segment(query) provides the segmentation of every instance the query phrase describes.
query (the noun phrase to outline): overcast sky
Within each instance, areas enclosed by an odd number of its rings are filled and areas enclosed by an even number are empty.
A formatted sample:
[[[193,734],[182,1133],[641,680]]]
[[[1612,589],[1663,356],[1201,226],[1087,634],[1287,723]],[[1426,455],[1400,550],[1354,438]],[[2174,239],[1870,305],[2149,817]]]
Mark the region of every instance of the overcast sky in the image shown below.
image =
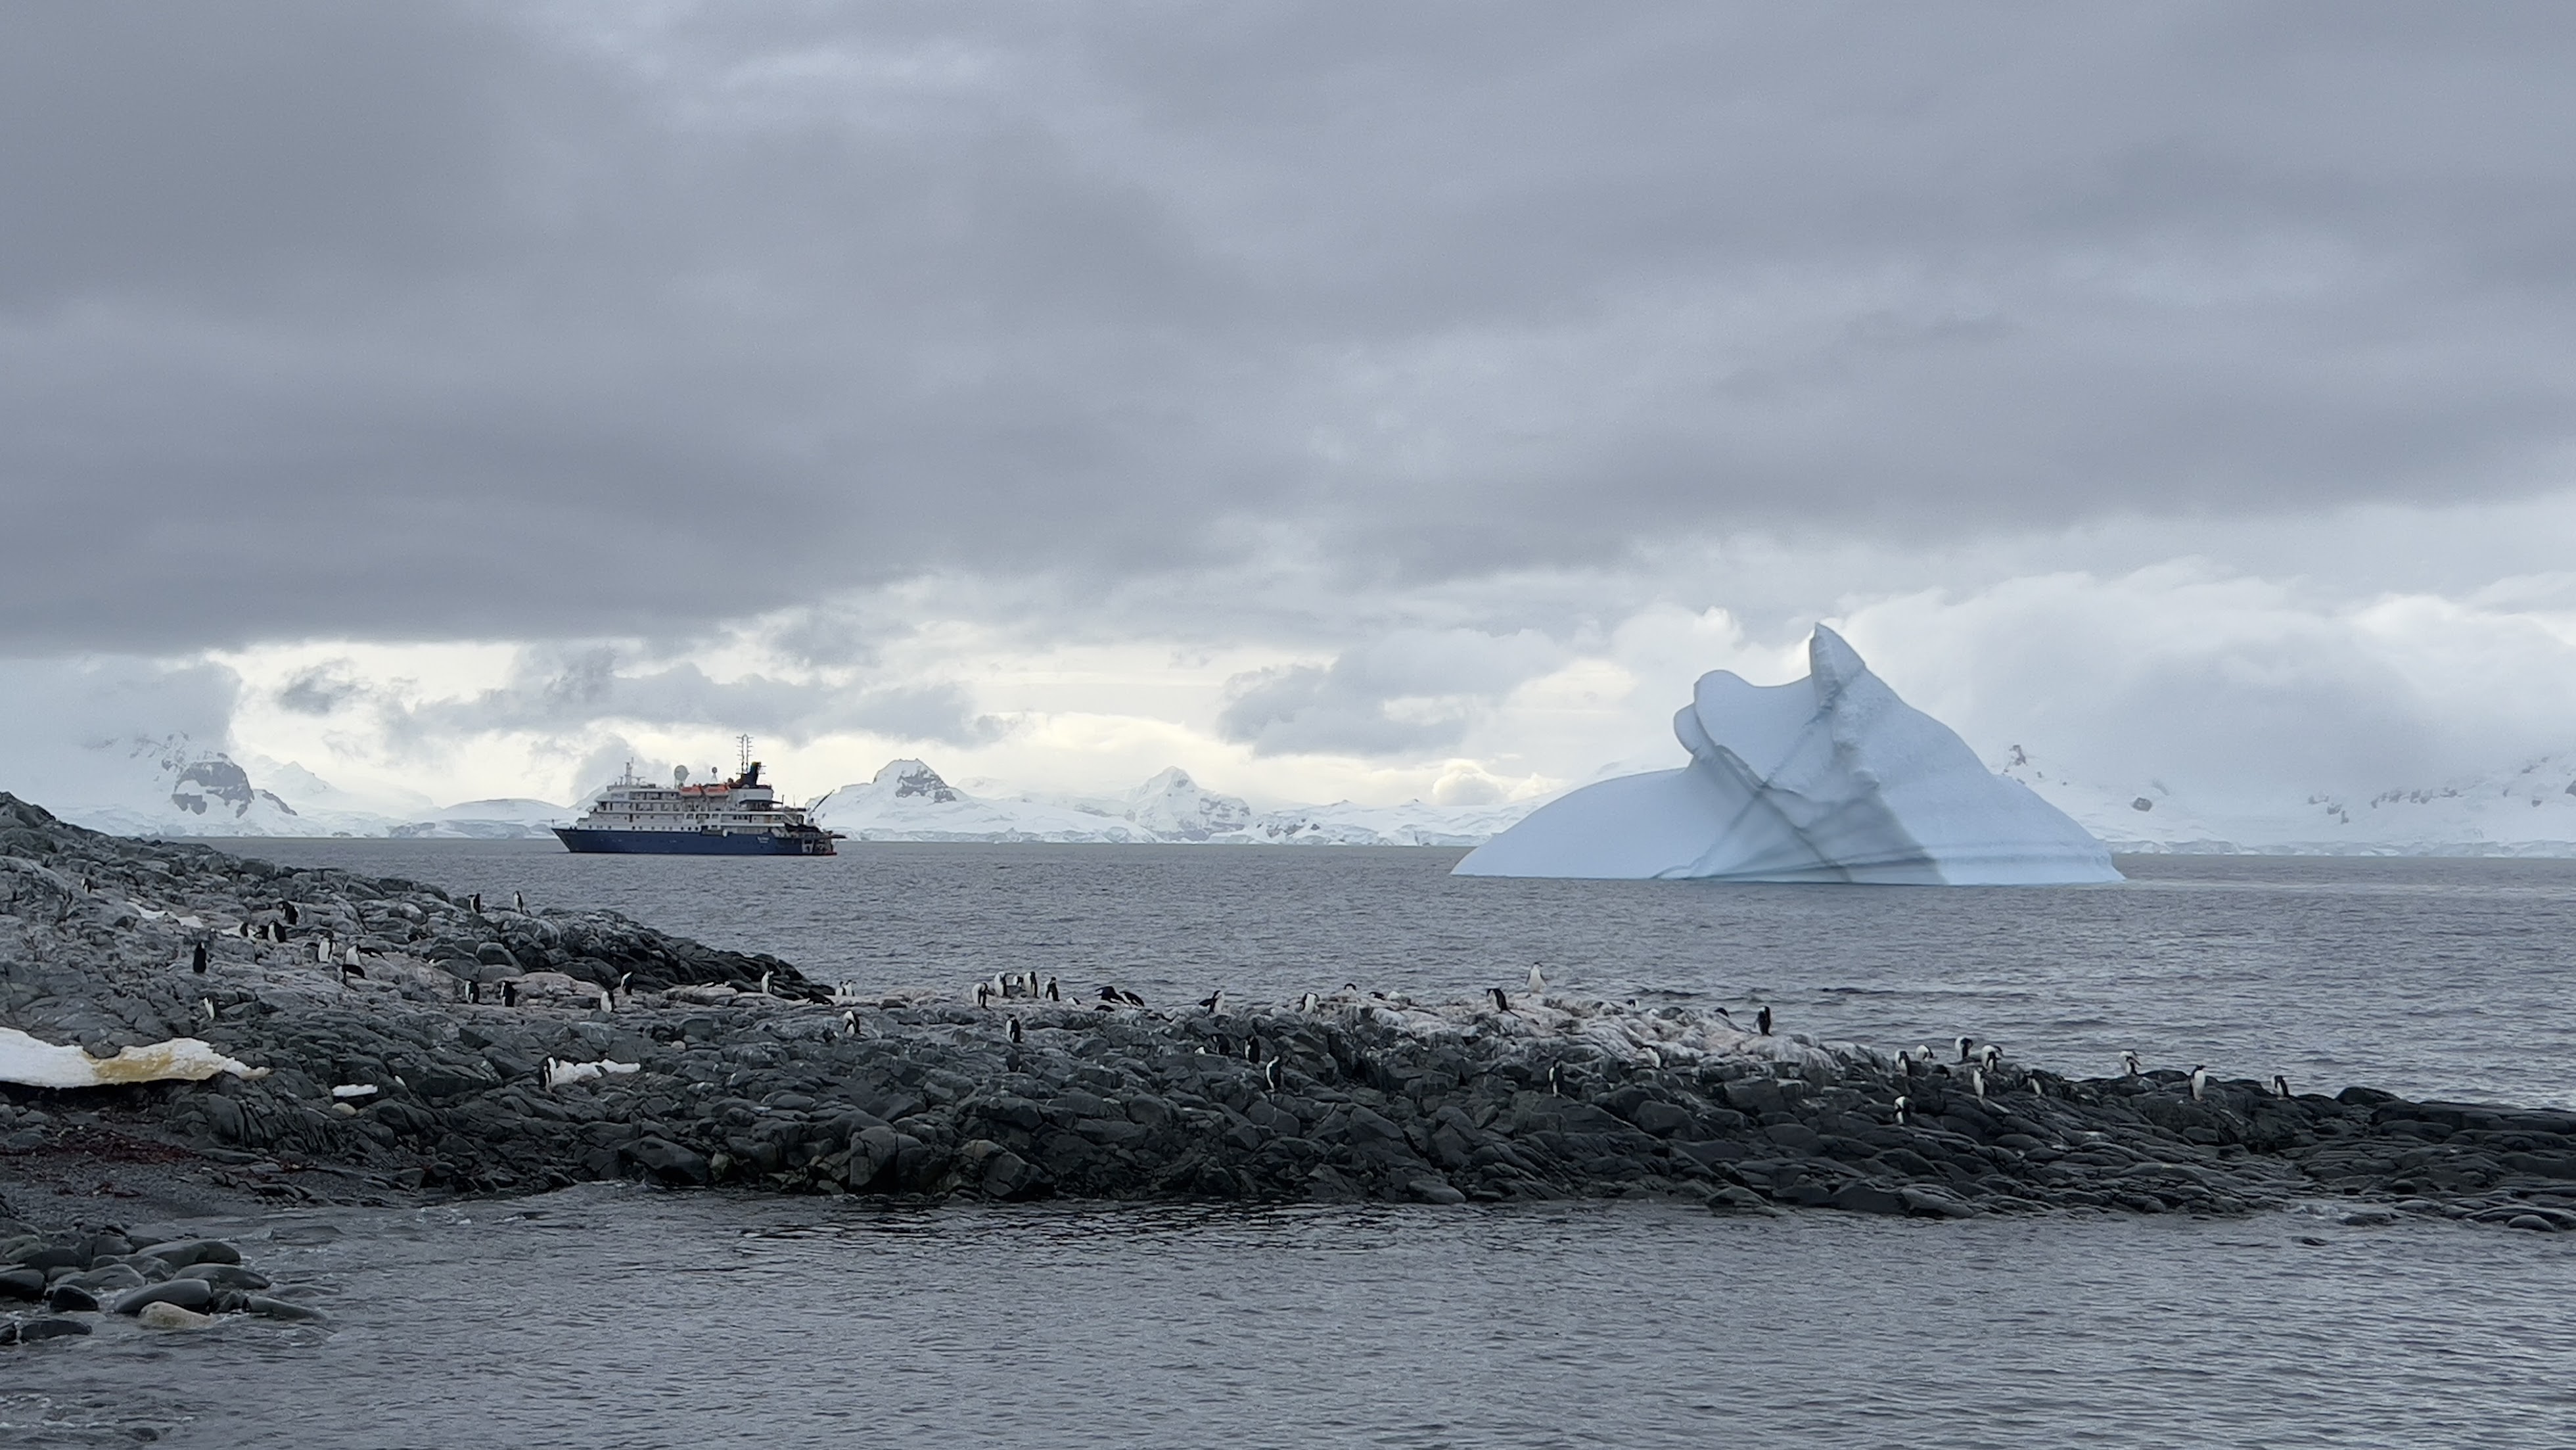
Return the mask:
[[[44,798],[112,741],[173,733],[367,790],[566,796],[606,752],[705,762],[740,728],[815,792],[903,753],[1009,787],[1105,790],[1172,763],[1259,799],[1523,794],[1675,754],[1665,721],[1705,668],[1790,678],[1807,626],[1835,621],[1894,684],[1990,752],[2017,742],[2115,785],[2152,776],[2234,794],[2426,784],[2576,744],[2576,10],[2563,5],[1836,5],[119,4],[0,10],[1,783]]]

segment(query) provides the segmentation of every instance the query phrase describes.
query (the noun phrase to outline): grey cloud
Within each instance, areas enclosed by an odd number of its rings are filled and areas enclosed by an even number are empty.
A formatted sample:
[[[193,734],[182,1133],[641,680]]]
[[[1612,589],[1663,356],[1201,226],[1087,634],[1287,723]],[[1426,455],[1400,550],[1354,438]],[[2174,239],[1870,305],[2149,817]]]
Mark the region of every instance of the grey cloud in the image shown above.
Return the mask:
[[[615,647],[601,645],[561,651],[529,650],[505,684],[467,696],[405,704],[380,700],[379,713],[390,739],[411,743],[477,734],[512,732],[559,735],[615,720],[657,727],[745,731],[801,743],[825,734],[859,731],[958,745],[989,743],[1006,732],[1005,721],[975,712],[967,692],[953,683],[876,685],[787,680],[758,675],[719,680],[692,663],[662,665],[624,660]]]
[[[932,573],[1099,578],[1221,568],[1286,537],[1362,581],[1406,585],[1514,568],[1597,567],[1674,538],[1752,527],[1909,538],[2125,516],[2274,513],[2355,500],[2511,496],[2559,486],[2576,389],[2560,362],[2576,343],[2574,14],[2559,6],[2155,5],[2112,9],[1813,5],[1104,7],[748,4],[663,11],[271,3],[179,8],[99,2],[0,15],[0,465],[15,550],[0,643],[26,649],[192,646],[294,636],[569,638],[666,634]]]
[[[1407,631],[1390,632],[1323,665],[1295,665],[1240,674],[1227,683],[1228,702],[1217,721],[1220,738],[1253,745],[1256,754],[1335,753],[1378,756],[1437,750],[1458,744],[1469,728],[1514,687],[1565,657],[1558,646],[1533,633],[1498,637],[1467,630]]]
[[[312,716],[327,716],[367,692],[367,687],[355,678],[348,662],[342,661],[313,666],[298,672],[276,694],[277,703],[287,711]]]

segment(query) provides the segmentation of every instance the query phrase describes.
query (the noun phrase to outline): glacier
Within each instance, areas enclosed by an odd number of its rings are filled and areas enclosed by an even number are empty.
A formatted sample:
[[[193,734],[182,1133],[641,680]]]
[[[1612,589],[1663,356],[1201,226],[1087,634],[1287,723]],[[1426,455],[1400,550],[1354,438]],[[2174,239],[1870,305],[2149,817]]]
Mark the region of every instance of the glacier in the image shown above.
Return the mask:
[[[1673,725],[1691,763],[1679,769],[1613,778],[1562,796],[1464,857],[1454,873],[1471,876],[1972,885],[2076,884],[2122,880],[2103,843],[2028,787],[1989,771],[1957,733],[1902,701],[1836,632],[1818,625],[1808,643],[1810,675],[1787,685],[1757,686],[1726,670],[1703,675]]]

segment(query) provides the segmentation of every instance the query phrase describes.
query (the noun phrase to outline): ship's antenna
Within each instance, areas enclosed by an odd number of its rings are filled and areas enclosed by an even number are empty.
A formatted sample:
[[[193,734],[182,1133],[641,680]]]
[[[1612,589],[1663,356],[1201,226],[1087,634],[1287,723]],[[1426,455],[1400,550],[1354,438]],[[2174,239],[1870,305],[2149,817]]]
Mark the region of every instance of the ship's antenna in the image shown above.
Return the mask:
[[[739,771],[748,772],[751,762],[752,737],[746,733],[738,736],[737,741],[739,748]]]

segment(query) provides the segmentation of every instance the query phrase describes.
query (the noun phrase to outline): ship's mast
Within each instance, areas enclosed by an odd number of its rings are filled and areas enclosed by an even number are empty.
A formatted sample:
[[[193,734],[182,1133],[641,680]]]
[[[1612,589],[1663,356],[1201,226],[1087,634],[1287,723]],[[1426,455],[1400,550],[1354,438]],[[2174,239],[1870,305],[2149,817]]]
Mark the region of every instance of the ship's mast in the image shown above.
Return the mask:
[[[738,773],[747,772],[752,761],[752,737],[746,733],[737,736],[737,742],[739,749]]]

